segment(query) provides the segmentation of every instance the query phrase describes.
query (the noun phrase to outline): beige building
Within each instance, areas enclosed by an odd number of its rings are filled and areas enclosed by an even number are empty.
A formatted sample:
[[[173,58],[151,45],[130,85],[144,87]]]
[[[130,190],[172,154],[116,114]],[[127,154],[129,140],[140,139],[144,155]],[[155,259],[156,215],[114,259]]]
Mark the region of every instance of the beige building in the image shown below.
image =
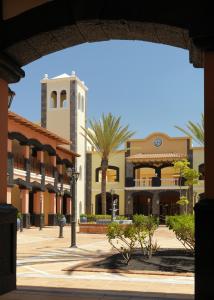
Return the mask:
[[[85,128],[86,120],[87,95],[88,89],[82,80],[80,80],[73,71],[71,75],[63,74],[49,79],[47,73],[41,81],[41,108],[42,113],[41,118],[41,125],[62,137],[72,142],[72,144],[64,147],[80,154],[80,156],[76,162],[76,169],[80,174],[79,179],[76,185],[77,213],[77,220],[80,214],[85,212],[85,198],[86,166],[86,142],[81,133],[82,131],[81,127]]]
[[[117,151],[112,154],[109,159],[109,168],[108,166],[106,181],[107,179],[106,189],[107,193],[106,210],[107,214],[111,214],[111,205],[112,197],[111,193],[113,189],[114,198],[117,198],[117,209],[119,209],[118,213],[121,215],[125,215],[125,209],[124,205],[125,201],[125,190],[124,192],[125,178],[124,176],[125,172],[125,150],[120,150],[122,151]],[[87,152],[87,164],[88,168],[87,175],[87,212],[95,214],[102,214],[101,197],[101,170],[100,166],[101,162],[101,158],[99,154],[95,151]]]
[[[193,201],[189,205],[189,211],[192,211],[194,202],[197,200],[199,194],[203,192],[203,176],[201,176],[199,184],[194,186],[193,189],[185,185],[183,178],[180,178],[178,173],[176,173],[173,167],[173,162],[179,160],[186,159],[190,162],[190,166],[198,170],[202,173],[204,159],[203,152],[203,148],[197,147],[192,148],[190,137],[170,137],[164,133],[156,132],[143,139],[132,139],[128,141],[126,147],[127,151],[118,151],[109,159],[109,168],[107,174],[107,198],[106,209],[107,213],[111,213],[111,189],[114,189],[116,195],[119,200],[119,214],[124,215],[143,214],[147,215],[151,213],[160,217],[163,221],[166,215],[178,214],[182,211],[182,207],[177,204],[180,196],[193,195]],[[101,185],[100,158],[97,152],[89,152],[87,159],[87,182],[89,182],[87,193],[87,212],[99,214],[102,210],[101,203]]]

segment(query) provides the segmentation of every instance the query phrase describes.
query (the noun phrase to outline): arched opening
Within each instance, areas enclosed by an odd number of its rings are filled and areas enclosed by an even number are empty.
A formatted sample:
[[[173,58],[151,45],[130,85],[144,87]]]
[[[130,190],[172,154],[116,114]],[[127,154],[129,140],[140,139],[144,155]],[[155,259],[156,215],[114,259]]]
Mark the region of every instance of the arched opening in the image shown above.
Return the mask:
[[[152,178],[156,176],[155,169],[156,168],[150,167],[137,167],[139,168],[135,168],[135,186],[152,186]]]
[[[151,214],[152,214],[152,200],[153,196],[152,193],[146,191],[142,191],[133,194],[133,215],[138,214],[142,214],[147,216]]]
[[[203,163],[199,165],[198,170],[200,174],[199,179],[200,180],[204,180],[205,178],[205,164]]]
[[[52,108],[57,108],[57,92],[56,91],[52,91],[51,94],[50,99],[50,103],[49,107]]]
[[[111,215],[112,213],[112,201],[115,200],[116,200],[116,215],[119,215],[119,195],[115,194],[112,195],[111,193],[107,192],[106,195],[106,214]],[[102,214],[102,199],[101,194],[97,194],[95,197],[95,214],[99,214],[98,215]]]
[[[166,222],[165,221],[166,216],[172,216],[180,213],[180,207],[178,203],[177,205],[177,202],[180,198],[179,192],[177,191],[167,191],[163,192],[160,192],[159,195],[160,216],[160,222],[162,223]]]
[[[179,174],[177,173],[176,175],[175,170],[172,166],[168,166],[161,169],[161,185],[164,186],[171,186],[175,185],[178,186],[179,184]]]
[[[78,109],[81,110],[81,96],[79,92],[78,95]]]
[[[115,166],[108,166],[108,168],[106,174],[106,182],[119,182],[119,178],[120,174],[119,172],[119,168]],[[102,172],[101,167],[97,168],[96,168],[95,172],[96,182],[101,182],[102,178]]]
[[[65,90],[63,90],[62,92],[61,90],[60,97],[60,108],[67,108],[68,107],[67,94]]]

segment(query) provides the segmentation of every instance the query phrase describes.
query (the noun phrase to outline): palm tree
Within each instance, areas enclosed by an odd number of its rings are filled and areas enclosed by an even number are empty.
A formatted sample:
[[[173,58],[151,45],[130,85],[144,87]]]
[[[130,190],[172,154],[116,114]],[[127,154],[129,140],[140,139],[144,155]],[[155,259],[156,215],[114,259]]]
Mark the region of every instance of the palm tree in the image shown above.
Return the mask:
[[[201,117],[201,123],[196,123],[196,124],[191,121],[188,121],[187,125],[188,130],[186,130],[178,126],[174,126],[186,135],[190,137],[195,141],[198,143],[203,146],[204,144],[204,115],[202,112]]]
[[[83,135],[86,139],[99,154],[101,157],[101,170],[102,174],[101,178],[101,186],[102,208],[102,213],[106,215],[106,175],[108,167],[109,158],[110,154],[116,150],[131,137],[133,136],[134,132],[129,131],[128,125],[123,127],[120,123],[121,117],[116,117],[109,113],[106,115],[102,114],[101,120],[98,121],[94,120],[89,120],[89,124],[90,128],[82,128],[84,132]]]

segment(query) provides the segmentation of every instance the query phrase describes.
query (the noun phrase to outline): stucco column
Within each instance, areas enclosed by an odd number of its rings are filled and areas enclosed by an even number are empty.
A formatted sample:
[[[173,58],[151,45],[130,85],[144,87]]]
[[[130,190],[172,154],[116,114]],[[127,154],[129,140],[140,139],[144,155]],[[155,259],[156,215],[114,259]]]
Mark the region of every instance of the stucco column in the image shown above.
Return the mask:
[[[1,132],[0,137],[0,168],[1,172],[0,181],[0,204],[7,203],[7,156],[8,136],[8,86],[7,82],[1,79],[0,80],[0,98],[1,96],[0,103],[0,128]]]
[[[11,204],[12,202],[11,196],[12,188],[11,187],[7,187],[7,204]]]
[[[63,201],[61,196],[57,196],[57,213],[62,213],[62,201]]]
[[[49,212],[51,214],[56,214],[56,194],[54,193],[50,193],[49,196],[50,201]]]
[[[35,226],[40,226],[40,213],[43,214],[44,212],[44,192],[39,192],[41,191],[34,193],[33,209],[34,213],[35,222]]]
[[[42,151],[37,151],[37,159],[40,163],[44,163],[44,152]]]
[[[30,155],[30,149],[29,145],[23,145],[22,148],[22,154],[25,159],[29,159]]]
[[[49,193],[49,208],[48,221],[48,225],[52,226],[53,225],[57,225],[56,210],[56,193]]]
[[[11,153],[12,151],[12,140],[8,138],[7,143],[7,151]]]
[[[213,157],[214,153],[214,140],[213,136],[214,124],[214,52],[204,52],[204,113],[205,122],[204,120],[205,132],[205,198],[200,200],[195,206],[195,283],[195,300],[214,299],[214,291],[213,287],[214,277],[214,259],[213,255],[214,251],[214,246],[212,237],[214,230],[214,178],[213,174],[214,170],[214,161]]]
[[[29,212],[29,190],[25,189],[21,189],[20,191],[21,203],[21,212],[24,214],[28,214]]]
[[[50,162],[53,167],[56,167],[56,157],[57,156],[53,155],[51,156],[50,157]]]
[[[7,204],[7,175],[8,153],[7,149],[8,143],[8,85],[6,81],[0,78],[0,248],[1,246],[0,255],[0,294],[8,292],[16,288],[16,236],[17,214],[17,209],[10,204]],[[7,63],[5,64],[7,72],[11,73],[14,67],[8,68]],[[2,63],[1,67],[5,65]]]
[[[72,211],[72,201],[70,197],[69,196],[66,200],[66,213],[67,215],[71,215]]]

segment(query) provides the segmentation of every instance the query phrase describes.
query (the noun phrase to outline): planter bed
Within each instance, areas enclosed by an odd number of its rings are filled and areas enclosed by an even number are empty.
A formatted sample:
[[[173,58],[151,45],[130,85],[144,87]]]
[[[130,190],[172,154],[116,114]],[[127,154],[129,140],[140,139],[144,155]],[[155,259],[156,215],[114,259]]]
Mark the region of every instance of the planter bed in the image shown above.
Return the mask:
[[[95,224],[89,223],[79,223],[79,232],[82,233],[87,233],[102,234],[106,234],[107,232],[107,230],[108,224],[99,224],[93,223]]]
[[[99,220],[99,223],[79,223],[79,233],[87,233],[102,234],[106,234],[107,232],[108,224],[112,221],[108,220],[106,221],[109,221],[105,223],[101,223]],[[119,224],[122,226],[127,226],[127,224]]]

